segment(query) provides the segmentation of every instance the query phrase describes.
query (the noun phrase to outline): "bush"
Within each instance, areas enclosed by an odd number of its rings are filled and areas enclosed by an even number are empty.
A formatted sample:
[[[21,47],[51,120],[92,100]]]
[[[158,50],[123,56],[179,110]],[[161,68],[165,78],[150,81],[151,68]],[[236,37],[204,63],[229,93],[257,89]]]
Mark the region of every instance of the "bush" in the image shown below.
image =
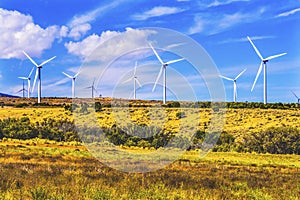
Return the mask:
[[[180,107],[180,103],[176,101],[172,102],[171,102],[167,104],[167,107],[172,108],[179,108]]]
[[[186,116],[185,112],[177,112],[176,115],[177,119],[180,119],[186,117]]]
[[[35,124],[31,123],[29,117],[24,117],[19,119],[14,118],[10,118],[2,120],[0,120],[0,139],[4,138],[23,139],[31,139],[37,137],[41,139],[46,139],[58,141],[79,141],[79,137],[76,130],[75,124],[71,121],[67,119],[56,120],[49,118],[44,118],[42,122],[36,122]]]
[[[300,154],[300,134],[298,129],[291,127],[281,126],[283,127],[272,127],[268,129],[265,131],[257,133],[254,134],[244,138],[245,143],[244,144],[243,149],[247,151],[260,153],[283,154]]]

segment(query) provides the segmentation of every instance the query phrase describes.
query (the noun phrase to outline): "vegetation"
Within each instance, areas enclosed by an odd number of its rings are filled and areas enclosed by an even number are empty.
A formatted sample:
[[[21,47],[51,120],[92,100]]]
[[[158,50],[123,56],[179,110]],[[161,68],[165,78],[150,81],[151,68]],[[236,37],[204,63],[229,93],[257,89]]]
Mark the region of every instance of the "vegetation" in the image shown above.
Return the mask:
[[[82,145],[79,129],[74,123],[73,112],[78,111],[85,114],[90,113],[91,109],[88,104],[72,105],[70,99],[56,98],[44,100],[42,105],[35,104],[35,99],[26,100],[21,99],[0,100],[0,199],[150,199],[300,199],[300,178],[299,174],[300,164],[300,111],[297,104],[227,103],[226,104],[205,102],[190,103],[186,102],[170,102],[156,110],[153,105],[160,103],[149,101],[130,101],[125,104],[113,105],[111,99],[97,99],[94,106],[96,119],[100,127],[84,126],[85,136],[84,140],[98,146],[102,143],[109,142],[119,146],[122,150],[137,153],[146,153],[159,150],[167,144],[188,150],[180,159],[164,169],[147,173],[124,173],[107,167],[94,158]],[[226,118],[223,129],[216,141],[213,151],[201,158],[201,146],[206,136],[210,134],[209,129],[213,114],[223,114]],[[117,120],[117,114],[121,114],[120,119]],[[103,135],[107,140],[100,139]]]
[[[202,199],[275,199],[300,199],[299,189],[300,185],[299,167],[300,168],[299,155],[276,155],[245,153],[211,153],[203,158],[199,158],[199,151],[189,151],[179,160],[162,170],[146,173],[124,173],[107,167],[91,156],[85,148],[77,143],[64,143],[38,139],[26,140],[15,140],[7,139],[0,143],[0,199],[104,199]]]
[[[0,139],[4,138],[23,139],[23,140],[28,139],[36,138],[53,140],[58,141],[80,141],[74,123],[67,119],[61,120],[55,120],[51,118],[44,118],[42,122],[31,123],[29,117],[23,117],[19,119],[11,118],[0,120]]]
[[[149,110],[150,106],[154,102],[145,101],[129,102],[130,121],[123,120],[123,124],[116,123],[114,112],[109,99],[101,99],[96,101],[95,106],[96,116],[103,133],[108,139],[112,143],[116,145],[141,147],[148,148],[159,148],[168,144],[172,141],[173,145],[180,148],[193,149],[201,148],[201,144],[208,133],[208,129],[213,112],[211,108],[212,104],[208,102],[186,103],[188,102],[169,102],[164,108],[164,113]],[[264,105],[260,103],[227,103],[225,107],[231,107],[227,109],[220,108],[214,112],[224,113],[226,118],[223,130],[213,151],[224,152],[230,151],[281,154],[299,154],[300,150],[299,139],[299,134],[300,125],[299,121],[300,111],[297,107],[297,104],[283,104],[281,103]],[[45,101],[45,105],[41,107],[35,107],[33,102],[16,100],[16,102],[10,101],[13,107],[6,107],[0,108],[0,138],[29,139],[35,138],[66,142],[71,141],[80,141],[76,127],[73,121],[72,111],[78,109],[83,113],[88,111],[88,104],[74,105],[62,102],[62,99],[53,99]],[[179,129],[183,120],[188,123],[186,128],[192,130],[191,135],[187,135]],[[96,128],[86,127],[86,132],[97,132]],[[151,112],[155,112],[158,118],[156,119],[151,118]],[[197,123],[189,123],[195,121],[199,121],[197,127],[190,128]],[[164,120],[165,117],[165,121],[163,125],[159,125],[159,122]],[[4,106],[9,102],[3,102]],[[120,111],[125,113],[124,109]],[[198,108],[194,108],[196,104]],[[154,120],[153,124],[150,120]]]

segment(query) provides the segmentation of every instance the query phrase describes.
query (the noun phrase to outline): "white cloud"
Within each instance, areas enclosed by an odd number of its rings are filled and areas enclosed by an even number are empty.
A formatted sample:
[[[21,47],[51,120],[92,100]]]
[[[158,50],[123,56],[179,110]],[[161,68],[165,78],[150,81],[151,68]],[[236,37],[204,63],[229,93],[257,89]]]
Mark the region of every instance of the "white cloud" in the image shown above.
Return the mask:
[[[90,23],[94,21],[101,15],[106,11],[110,10],[120,5],[125,0],[116,0],[118,1],[113,1],[112,3],[99,7],[93,10],[81,15],[78,15],[74,16],[72,20],[68,23],[68,27],[71,29],[69,34],[68,36],[77,40],[79,39],[87,33],[91,28],[91,27]]]
[[[110,38],[117,35],[119,33],[115,32],[107,31],[108,32],[103,32],[100,36],[96,34],[93,34],[89,36],[82,41],[78,42],[70,42],[65,44],[65,46],[68,50],[69,53],[79,56],[83,58],[84,58],[90,55],[98,45],[99,45]]]
[[[73,27],[75,28],[72,28],[68,36],[73,38],[77,40],[81,38],[84,35],[91,29],[91,25],[86,23],[87,24],[83,24]]]
[[[179,13],[184,11],[184,9],[182,9],[174,7],[170,7],[158,6],[159,7],[155,7],[150,10],[147,11],[141,14],[136,14],[132,16],[133,19],[138,20],[147,20],[148,18],[157,17],[165,15],[167,15]]]
[[[57,26],[50,26],[44,29],[38,25],[34,23],[32,17],[28,15],[25,15],[17,11],[11,11],[0,8],[0,58],[8,59],[13,58],[25,58],[21,51],[23,50],[27,51],[31,56],[40,56],[44,50],[49,49],[56,38],[60,38],[63,31]]]
[[[219,6],[226,5],[236,2],[247,2],[251,0],[229,0],[221,1],[215,0],[215,1],[205,6],[208,7],[215,7]]]
[[[62,26],[60,30],[60,37],[62,38],[63,37],[67,37],[69,29],[67,26]]]
[[[292,15],[300,11],[300,8],[298,8],[285,12],[282,13],[277,15],[276,17],[288,17],[286,16]]]
[[[244,13],[238,12],[231,14],[211,15],[195,16],[194,18],[194,22],[193,26],[189,28],[188,32],[189,34],[193,34],[197,33],[204,32],[207,34],[215,34],[220,32],[237,25],[252,22],[261,18],[261,16],[265,11],[264,7],[260,9],[256,12],[248,13]]]
[[[85,58],[89,56],[95,49],[97,47],[101,44],[110,39],[116,36],[121,36],[123,37],[118,37],[114,40],[111,40],[109,44],[101,47],[101,52],[97,52],[97,60],[106,61],[118,56],[122,55],[129,50],[135,49],[139,48],[145,44],[149,35],[153,33],[153,31],[147,30],[143,30],[128,28],[127,27],[125,32],[109,31],[102,32],[101,36],[94,34],[79,42],[70,42],[65,44],[65,46],[68,50],[69,53]]]
[[[249,42],[247,38],[248,37],[245,37],[241,38],[232,38],[228,39],[218,42],[220,44],[232,43],[243,42]],[[252,41],[257,40],[270,39],[277,38],[274,36],[269,35],[271,36],[252,36],[250,37]]]
[[[238,24],[242,22],[245,22],[250,19],[251,15],[249,14],[239,13],[235,13],[231,15],[224,15],[220,21],[219,20],[218,26],[223,29],[223,28],[227,28],[236,24]]]
[[[194,25],[190,28],[188,32],[189,34],[193,34],[198,33],[203,31],[205,22],[201,17],[197,16],[194,19]]]

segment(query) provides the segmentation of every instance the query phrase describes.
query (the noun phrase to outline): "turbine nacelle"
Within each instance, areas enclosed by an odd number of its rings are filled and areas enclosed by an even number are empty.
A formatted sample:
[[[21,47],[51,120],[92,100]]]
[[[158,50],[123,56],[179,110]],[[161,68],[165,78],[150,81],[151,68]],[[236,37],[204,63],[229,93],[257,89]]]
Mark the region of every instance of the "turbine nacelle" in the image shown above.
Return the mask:
[[[263,68],[264,68],[264,102],[266,105],[267,101],[267,80],[266,63],[270,61],[270,60],[287,54],[288,53],[283,53],[267,57],[268,58],[263,58],[261,54],[256,47],[248,35],[247,37],[248,39],[256,53],[259,57],[261,59],[261,63],[255,78],[254,82],[251,89],[252,92],[254,88],[258,78]]]
[[[55,56],[45,61],[38,65],[24,50],[23,53],[36,67],[36,72],[34,81],[32,89],[31,93],[32,92],[33,92],[36,82],[37,78],[38,80],[38,103],[40,103],[41,99],[41,70],[42,66],[49,62],[55,58],[57,57]]]
[[[241,72],[233,79],[225,76],[219,75],[221,78],[228,80],[233,82],[233,101],[236,102],[237,94],[237,89],[236,82],[239,77],[247,70],[245,69]]]
[[[142,87],[142,86],[139,81],[137,76],[136,75],[137,66],[137,62],[136,60],[135,64],[133,76],[122,83],[130,82],[129,81],[133,80],[133,85],[134,99],[136,99],[136,83],[140,86],[138,87]]]
[[[162,72],[164,77],[163,82],[163,104],[167,103],[166,102],[166,67],[170,64],[178,62],[184,60],[184,58],[173,60],[167,62],[163,62],[162,60],[156,51],[150,43],[149,44],[152,50],[161,64],[161,67],[157,77],[155,83],[153,87],[152,92],[155,90],[157,83],[162,74]]]

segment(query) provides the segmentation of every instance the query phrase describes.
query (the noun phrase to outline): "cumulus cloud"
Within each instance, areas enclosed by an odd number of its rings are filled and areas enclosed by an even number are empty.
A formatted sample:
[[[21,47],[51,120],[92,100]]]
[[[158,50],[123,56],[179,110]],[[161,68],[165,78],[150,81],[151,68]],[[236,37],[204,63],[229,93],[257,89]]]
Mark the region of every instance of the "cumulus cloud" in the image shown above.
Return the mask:
[[[0,8],[0,58],[6,59],[15,58],[24,58],[24,55],[22,54],[22,50],[25,50],[33,56],[40,56],[44,50],[49,49],[52,45],[53,41],[57,38],[59,38],[64,34],[64,30],[57,26],[50,26],[45,29],[34,23],[32,17],[28,15],[25,15],[17,11],[11,11]]]
[[[60,29],[60,36],[61,38],[66,37],[67,37],[69,29],[67,26],[62,26]]]
[[[91,28],[91,25],[89,24],[82,24],[77,26],[76,26],[72,28],[68,36],[74,38],[76,40],[77,40],[81,38],[81,36],[85,35]]]
[[[78,40],[88,33],[87,32],[91,29],[91,27],[90,23],[91,23],[95,20],[101,15],[107,11],[114,8],[118,6],[125,1],[123,0],[115,0],[117,1],[112,1],[112,2],[103,6],[97,8],[86,13],[81,15],[77,15],[73,17],[71,21],[68,24],[69,29],[70,27],[70,31],[68,35],[68,36],[76,40]]]
[[[147,40],[148,36],[153,33],[153,31],[147,30],[143,30],[128,28],[124,32],[110,31],[110,30],[102,32],[102,35],[93,34],[89,36],[83,40],[78,42],[69,42],[64,45],[68,50],[69,53],[85,58],[89,56],[99,45],[112,38],[116,36],[122,36],[122,38],[116,38],[115,40],[111,40],[107,47],[103,45],[101,53],[97,54],[97,59],[102,61],[106,61],[111,59],[116,56],[121,55],[130,49],[134,49],[139,48],[144,45]]]
[[[133,19],[138,20],[145,20],[149,18],[163,16],[163,15],[167,15],[179,13],[184,11],[184,9],[176,8],[177,7],[173,7],[157,6],[159,7],[155,7],[150,10],[147,11],[141,14],[137,14],[132,16]]]

